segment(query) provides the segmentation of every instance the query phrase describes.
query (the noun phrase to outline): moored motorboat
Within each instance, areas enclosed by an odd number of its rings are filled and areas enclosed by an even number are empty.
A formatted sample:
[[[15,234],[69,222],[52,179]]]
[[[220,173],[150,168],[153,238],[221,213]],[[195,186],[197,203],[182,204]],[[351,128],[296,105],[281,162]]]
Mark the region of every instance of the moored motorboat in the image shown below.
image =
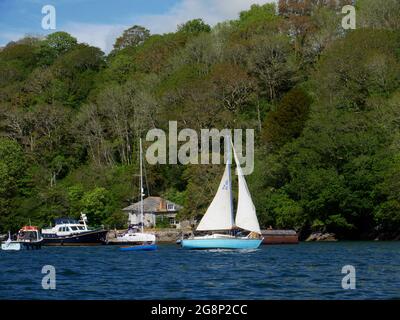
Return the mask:
[[[214,198],[196,229],[196,231],[211,232],[211,234],[200,236],[192,236],[187,239],[182,239],[180,243],[183,249],[257,249],[261,244],[263,239],[257,217],[255,207],[253,203],[238,159],[233,145],[228,136],[226,139],[227,160],[225,170],[216,194]],[[231,145],[237,169],[239,193],[238,194],[238,202],[236,216],[234,220],[233,210],[230,165],[230,153]],[[224,235],[222,231],[226,232]]]
[[[11,236],[10,232],[7,240],[1,244],[1,249],[3,250],[18,251],[24,249],[31,250],[40,249],[43,242],[43,238],[40,231],[38,227],[34,226],[24,226],[18,231],[17,235],[16,240],[11,240]]]
[[[106,236],[108,231],[102,228],[94,229],[90,229],[87,225],[87,218],[85,214],[81,214],[81,218],[79,221],[68,218],[63,218],[55,219],[55,226],[50,228],[42,229],[43,240],[43,244],[47,246],[88,246],[105,244],[106,240]]]

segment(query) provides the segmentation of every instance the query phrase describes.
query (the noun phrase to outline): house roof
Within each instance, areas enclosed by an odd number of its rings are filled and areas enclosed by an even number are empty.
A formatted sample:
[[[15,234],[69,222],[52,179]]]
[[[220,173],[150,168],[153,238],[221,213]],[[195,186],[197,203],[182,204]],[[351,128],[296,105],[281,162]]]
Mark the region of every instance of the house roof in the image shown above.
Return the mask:
[[[172,212],[167,210],[167,205],[174,205],[175,209],[175,210],[172,211],[178,211],[182,209],[182,206],[176,204],[171,201],[164,199],[160,197],[153,196],[149,196],[143,200],[143,204],[144,210],[145,213],[156,212],[154,213],[161,212]],[[134,203],[127,207],[121,210],[124,210],[122,211],[135,212],[139,212],[140,210],[140,201],[135,203]]]

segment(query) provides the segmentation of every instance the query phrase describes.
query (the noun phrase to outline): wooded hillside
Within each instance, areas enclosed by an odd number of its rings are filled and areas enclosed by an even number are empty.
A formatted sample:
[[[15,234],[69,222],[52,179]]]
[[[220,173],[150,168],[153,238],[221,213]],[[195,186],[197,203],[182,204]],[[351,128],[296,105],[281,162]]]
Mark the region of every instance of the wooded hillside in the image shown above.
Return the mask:
[[[0,53],[0,231],[15,230],[29,221],[42,227],[58,216],[78,216],[81,211],[88,215],[90,223],[121,227],[126,219],[120,210],[135,200],[138,193],[138,140],[151,128],[168,128],[168,120],[178,121],[178,128],[253,128],[256,134],[255,171],[247,178],[262,225],[280,228],[294,228],[306,234],[313,230],[331,231],[343,238],[372,238],[379,234],[384,238],[394,238],[400,229],[400,4],[397,0],[357,0],[357,30],[343,30],[341,7],[311,4],[308,8],[299,8],[299,1],[280,1],[278,9],[272,4],[256,5],[241,13],[237,20],[222,22],[212,28],[199,19],[180,25],[174,34],[152,35],[142,26],[133,26],[118,38],[112,52],[106,56],[100,49],[81,43],[65,32],[56,32],[42,39],[29,37],[8,44]],[[215,193],[223,167],[208,165],[146,165],[150,194],[163,196],[184,206],[183,216],[201,216]]]

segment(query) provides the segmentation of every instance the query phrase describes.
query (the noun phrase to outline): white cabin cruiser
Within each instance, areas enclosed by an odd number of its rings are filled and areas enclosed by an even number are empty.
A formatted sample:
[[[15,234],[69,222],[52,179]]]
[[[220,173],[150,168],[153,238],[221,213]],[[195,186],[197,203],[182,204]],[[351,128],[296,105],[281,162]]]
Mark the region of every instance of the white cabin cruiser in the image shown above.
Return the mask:
[[[78,246],[93,245],[101,245],[105,243],[107,231],[102,228],[96,229],[90,229],[87,225],[87,218],[85,214],[81,213],[81,219],[78,221],[74,219],[64,218],[55,219],[55,226],[47,229],[42,229],[42,233],[44,240],[44,245]]]

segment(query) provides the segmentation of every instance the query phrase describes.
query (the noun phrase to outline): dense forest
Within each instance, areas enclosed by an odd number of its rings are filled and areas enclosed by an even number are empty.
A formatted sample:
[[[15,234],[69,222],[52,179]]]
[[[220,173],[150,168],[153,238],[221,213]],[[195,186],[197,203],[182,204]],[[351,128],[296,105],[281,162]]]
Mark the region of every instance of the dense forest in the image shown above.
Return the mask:
[[[138,140],[153,128],[168,129],[168,121],[178,121],[178,128],[248,128],[255,129],[255,170],[247,179],[261,224],[278,228],[293,228],[305,235],[313,231],[329,231],[344,239],[393,239],[400,234],[400,3],[396,0],[357,0],[357,29],[343,30],[341,6],[352,1],[306,1],[290,0],[275,4],[254,5],[235,19],[211,27],[199,18],[180,25],[174,33],[153,35],[144,27],[136,25],[126,30],[116,41],[113,50],[107,55],[97,48],[81,43],[65,32],[55,32],[43,38],[27,36],[2,48],[0,52],[0,231],[15,230],[29,222],[41,226],[48,225],[54,217],[76,216],[85,211],[91,224],[124,227],[127,218],[120,210],[138,198]],[[184,206],[181,218],[201,216],[215,193],[223,165],[147,165],[148,194],[163,196]]]

